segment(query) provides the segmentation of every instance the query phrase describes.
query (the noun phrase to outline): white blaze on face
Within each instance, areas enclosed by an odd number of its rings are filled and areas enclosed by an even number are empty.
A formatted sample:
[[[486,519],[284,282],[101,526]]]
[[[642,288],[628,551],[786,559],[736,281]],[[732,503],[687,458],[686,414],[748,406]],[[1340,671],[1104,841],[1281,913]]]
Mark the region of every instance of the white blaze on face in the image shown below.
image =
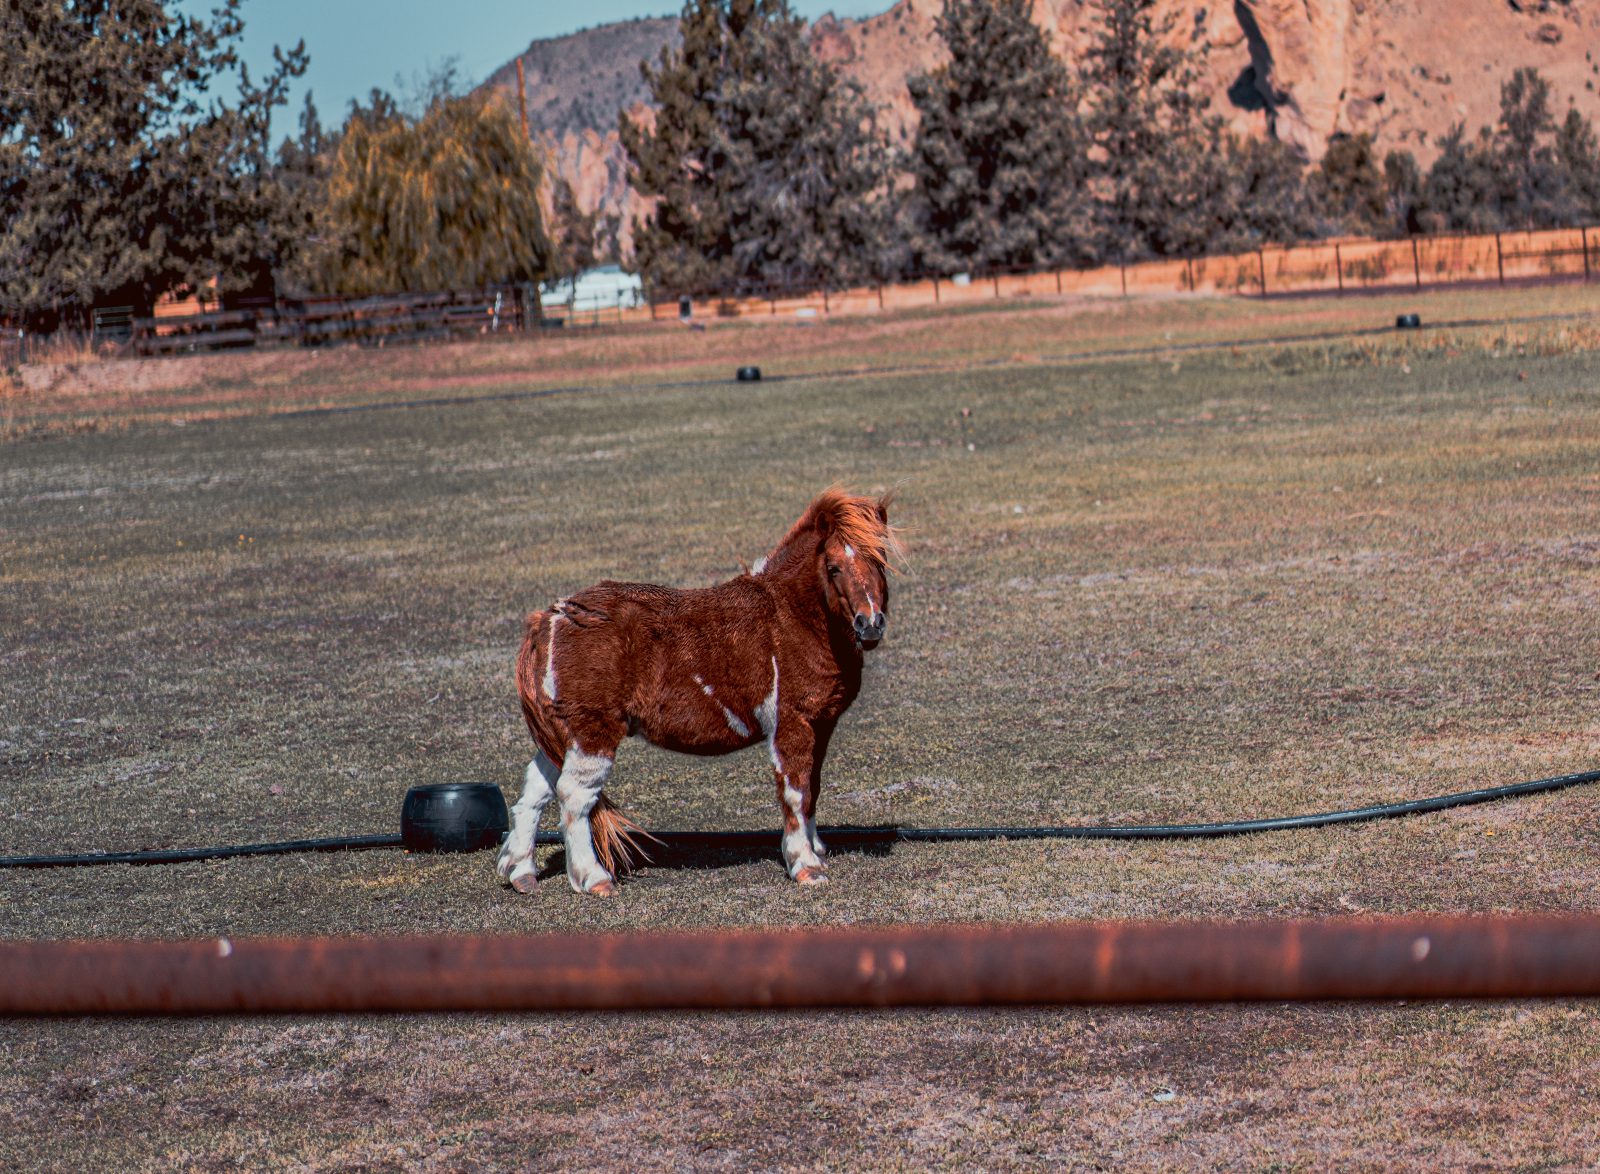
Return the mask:
[[[750,572],[752,576],[759,575],[765,571],[767,564],[767,556],[765,555],[758,558],[752,566]]]
[[[870,589],[864,589],[869,609],[868,616],[869,622],[876,623],[881,611]],[[852,545],[846,544],[843,549],[845,556],[854,564],[857,560],[857,554]]]

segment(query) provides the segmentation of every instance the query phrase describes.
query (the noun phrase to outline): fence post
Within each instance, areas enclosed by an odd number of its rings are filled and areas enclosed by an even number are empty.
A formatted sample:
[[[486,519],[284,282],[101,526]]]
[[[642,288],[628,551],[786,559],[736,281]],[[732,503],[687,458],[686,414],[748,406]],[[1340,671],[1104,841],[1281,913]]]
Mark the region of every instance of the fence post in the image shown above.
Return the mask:
[[[883,285],[880,281],[877,286],[877,298],[880,311],[882,311],[884,307]]]
[[[1267,295],[1267,286],[1264,259],[1264,250],[1258,247],[1258,258],[1259,274],[1261,289],[1261,295],[1264,299]]]
[[[1503,255],[1501,233],[1496,231],[1495,235],[1497,258],[1497,267],[1499,284],[1504,286]]]
[[[827,289],[824,287],[823,291],[825,316],[831,315],[830,303]]]
[[[1411,241],[1414,269],[1414,283],[1416,288],[1420,290],[1420,267],[1418,242],[1416,237],[1412,236]]]
[[[1582,245],[1584,272],[1584,280],[1587,285],[1590,279],[1590,267],[1589,248],[1587,234],[1587,226],[1582,227]]]
[[[1193,267],[1193,258],[1185,258],[1188,292],[1195,292],[1195,283]]]
[[[940,304],[939,283],[937,276],[933,276],[933,287],[935,298],[935,305]]]
[[[1127,297],[1126,267],[1126,263],[1119,260],[1119,269],[1121,281],[1122,297]]]
[[[992,283],[995,296],[997,299],[1001,297],[998,277],[998,273],[992,274]]]
[[[1063,292],[1062,287],[1062,277],[1061,272],[1058,268],[1054,273],[1057,294],[1059,295]]]
[[[1336,241],[1335,246],[1336,276],[1337,292],[1343,294],[1342,256],[1340,246]]]

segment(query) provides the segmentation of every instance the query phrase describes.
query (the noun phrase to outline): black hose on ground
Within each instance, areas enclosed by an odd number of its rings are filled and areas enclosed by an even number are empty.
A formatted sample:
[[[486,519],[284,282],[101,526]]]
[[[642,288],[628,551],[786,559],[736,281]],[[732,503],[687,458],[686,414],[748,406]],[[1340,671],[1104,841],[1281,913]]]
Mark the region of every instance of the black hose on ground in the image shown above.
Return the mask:
[[[1271,831],[1317,828],[1426,813],[1600,782],[1600,769],[1454,794],[1325,813],[1217,823],[1168,825],[1090,825],[948,828],[824,826],[817,831],[832,847],[847,848],[910,842],[949,842],[1007,839],[1115,839],[1120,840],[1214,838]],[[400,835],[371,835],[204,848],[46,856],[0,857],[0,868],[40,868],[108,864],[154,864],[313,851],[359,850],[399,847],[404,843]],[[667,849],[730,848],[771,845],[774,831],[660,832],[654,836]],[[546,832],[537,835],[538,844],[560,844],[560,833]]]

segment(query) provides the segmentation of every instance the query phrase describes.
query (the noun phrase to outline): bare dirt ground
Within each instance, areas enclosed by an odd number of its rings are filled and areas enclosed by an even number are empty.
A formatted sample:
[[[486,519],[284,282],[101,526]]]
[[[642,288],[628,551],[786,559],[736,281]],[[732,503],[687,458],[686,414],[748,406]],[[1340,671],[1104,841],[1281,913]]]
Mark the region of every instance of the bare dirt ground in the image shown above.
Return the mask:
[[[171,361],[141,393],[40,386],[10,399],[16,440],[0,449],[0,855],[189,845],[393,830],[408,785],[480,777],[514,788],[527,752],[509,678],[523,613],[602,576],[703,584],[758,556],[826,483],[896,489],[913,567],[896,585],[890,632],[829,757],[823,822],[932,824],[1208,820],[1325,810],[1590,769],[1600,760],[1600,448],[1600,294],[1572,290],[1260,304],[1200,300],[572,338],[421,351]],[[0,1167],[161,1169],[828,1168],[1447,1168],[1580,1170],[1600,1167],[1600,1008],[1577,1001],[734,1015],[356,1017],[0,1022]],[[1121,917],[1351,916],[1416,911],[1600,910],[1600,794],[1584,789],[1384,824],[1214,842],[919,845],[838,857],[822,893],[788,884],[773,852],[709,856],[638,873],[611,902],[578,899],[557,877],[526,899],[497,884],[488,855],[420,858],[392,852],[0,874],[0,936],[13,938],[559,930]],[[695,762],[627,745],[612,791],[651,827],[776,828],[777,810],[759,754]],[[1381,328],[1402,308],[1434,322],[1566,312],[1568,319],[1182,352],[1185,343]],[[743,361],[791,378],[752,386],[727,379]],[[281,408],[322,402],[364,410],[289,416]]]

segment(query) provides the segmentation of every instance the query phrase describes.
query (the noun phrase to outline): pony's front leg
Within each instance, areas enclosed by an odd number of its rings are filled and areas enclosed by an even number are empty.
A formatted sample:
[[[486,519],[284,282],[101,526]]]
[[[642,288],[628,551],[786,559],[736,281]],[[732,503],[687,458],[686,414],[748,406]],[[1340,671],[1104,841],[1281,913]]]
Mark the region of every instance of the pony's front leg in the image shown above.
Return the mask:
[[[511,827],[497,857],[497,874],[519,893],[532,893],[537,885],[534,848],[538,826],[542,812],[552,795],[560,771],[541,748],[525,769],[523,792],[511,812]]]
[[[561,824],[566,856],[566,871],[569,883],[575,892],[610,897],[615,891],[614,876],[599,863],[593,844],[590,815],[613,765],[613,755],[585,753],[574,743],[568,751],[562,771],[555,784],[555,791],[560,804]]]
[[[809,728],[798,722],[791,728],[780,723],[770,746],[779,800],[783,813],[784,826],[782,848],[787,871],[796,882],[805,885],[826,883],[828,879],[815,829],[814,817],[816,790],[813,784],[814,768],[821,766],[815,751],[825,749],[826,738],[819,740]]]

